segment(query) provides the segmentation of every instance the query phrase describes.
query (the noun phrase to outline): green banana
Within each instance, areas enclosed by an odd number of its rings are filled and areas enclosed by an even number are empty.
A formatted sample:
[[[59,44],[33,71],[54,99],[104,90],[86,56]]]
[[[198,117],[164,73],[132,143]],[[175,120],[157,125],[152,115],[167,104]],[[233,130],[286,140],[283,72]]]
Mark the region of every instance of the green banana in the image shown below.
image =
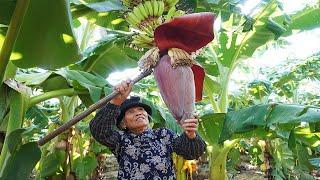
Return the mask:
[[[164,10],[164,2],[162,1],[158,1],[158,8],[159,6],[157,16],[159,16],[159,17],[163,14]]]
[[[138,25],[133,21],[132,20],[132,19],[127,17],[126,20],[130,25],[136,28],[138,28]]]
[[[144,26],[142,30],[143,31],[149,36],[152,37],[154,36],[154,29],[149,25],[145,26]]]
[[[157,16],[159,7],[158,2],[156,0],[152,0],[153,10],[153,16]]]
[[[138,26],[139,25],[141,21],[140,22],[136,16],[135,16],[133,12],[129,12],[127,18],[129,21],[134,22],[134,25]]]
[[[144,18],[137,6],[133,8],[133,11],[132,11],[137,18],[140,22],[144,20]]]
[[[171,20],[175,13],[176,9],[175,5],[174,7],[173,5],[169,10],[165,18],[167,22],[168,21]]]
[[[137,6],[140,12],[144,17],[144,18],[148,18],[148,15],[145,8],[143,4],[142,3]]]
[[[153,8],[151,2],[152,1],[146,1],[145,4],[148,10],[149,14],[149,16],[154,16],[153,11],[154,13]]]
[[[145,11],[146,12],[148,17],[152,15],[149,15],[152,13],[150,12],[148,6],[147,8],[147,3],[145,1],[143,4]]]
[[[139,34],[139,35],[145,42],[152,43],[153,42],[153,38],[150,37],[145,34]]]
[[[131,42],[134,44],[140,47],[145,48],[151,47],[153,46],[149,44],[139,40],[135,39]]]

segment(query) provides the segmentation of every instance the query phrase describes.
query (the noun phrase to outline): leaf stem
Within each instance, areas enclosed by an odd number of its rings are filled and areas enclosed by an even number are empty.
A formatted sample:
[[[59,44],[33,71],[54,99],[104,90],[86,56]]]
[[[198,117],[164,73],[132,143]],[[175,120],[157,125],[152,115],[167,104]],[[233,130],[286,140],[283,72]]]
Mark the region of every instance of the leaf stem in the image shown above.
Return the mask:
[[[85,91],[81,91],[77,90],[77,91],[72,88],[68,88],[70,89],[63,89],[47,92],[43,94],[36,96],[30,98],[28,105],[28,107],[30,107],[34,105],[49,99],[61,96],[70,96],[80,94],[86,94],[89,92]]]

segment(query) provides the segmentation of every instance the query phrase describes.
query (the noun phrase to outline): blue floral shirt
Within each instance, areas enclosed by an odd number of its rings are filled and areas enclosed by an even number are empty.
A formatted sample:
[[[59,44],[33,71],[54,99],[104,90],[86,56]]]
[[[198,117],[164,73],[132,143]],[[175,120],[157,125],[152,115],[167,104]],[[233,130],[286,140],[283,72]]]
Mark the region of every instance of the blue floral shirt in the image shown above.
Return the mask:
[[[179,136],[170,130],[165,128],[159,128],[154,130],[149,129],[138,135],[132,133],[128,131],[124,131],[116,130],[115,125],[116,119],[120,113],[120,107],[112,104],[108,104],[98,112],[95,117],[90,123],[90,129],[93,136],[97,141],[104,145],[108,146],[116,157],[119,164],[118,179],[128,179],[136,180],[140,179],[165,180],[175,180],[175,172],[173,167],[172,154],[174,152],[182,156],[186,159],[196,159],[200,157],[206,149],[206,145],[205,143],[198,134],[195,139],[189,139],[184,132]]]

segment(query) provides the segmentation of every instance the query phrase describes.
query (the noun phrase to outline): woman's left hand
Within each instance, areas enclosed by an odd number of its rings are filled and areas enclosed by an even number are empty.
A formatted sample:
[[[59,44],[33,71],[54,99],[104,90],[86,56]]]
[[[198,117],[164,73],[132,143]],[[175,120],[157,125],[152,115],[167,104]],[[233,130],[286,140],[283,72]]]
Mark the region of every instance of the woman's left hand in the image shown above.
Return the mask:
[[[186,119],[181,122],[181,126],[185,132],[189,139],[192,139],[196,137],[196,133],[198,125],[198,119]]]

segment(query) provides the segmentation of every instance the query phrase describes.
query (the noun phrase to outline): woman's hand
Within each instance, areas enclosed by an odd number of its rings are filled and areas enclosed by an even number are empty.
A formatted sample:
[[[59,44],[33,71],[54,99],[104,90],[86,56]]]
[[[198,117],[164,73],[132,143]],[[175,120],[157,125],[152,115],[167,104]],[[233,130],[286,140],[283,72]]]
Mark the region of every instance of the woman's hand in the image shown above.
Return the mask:
[[[181,126],[185,132],[189,139],[192,139],[196,137],[196,133],[198,125],[198,119],[188,119],[181,121]]]
[[[133,83],[132,84],[131,80],[125,80],[127,81],[122,81],[120,84],[115,86],[114,89],[115,90],[119,92],[119,95],[118,95],[110,101],[111,104],[112,102],[112,104],[120,106],[127,98],[129,95],[132,89]]]

